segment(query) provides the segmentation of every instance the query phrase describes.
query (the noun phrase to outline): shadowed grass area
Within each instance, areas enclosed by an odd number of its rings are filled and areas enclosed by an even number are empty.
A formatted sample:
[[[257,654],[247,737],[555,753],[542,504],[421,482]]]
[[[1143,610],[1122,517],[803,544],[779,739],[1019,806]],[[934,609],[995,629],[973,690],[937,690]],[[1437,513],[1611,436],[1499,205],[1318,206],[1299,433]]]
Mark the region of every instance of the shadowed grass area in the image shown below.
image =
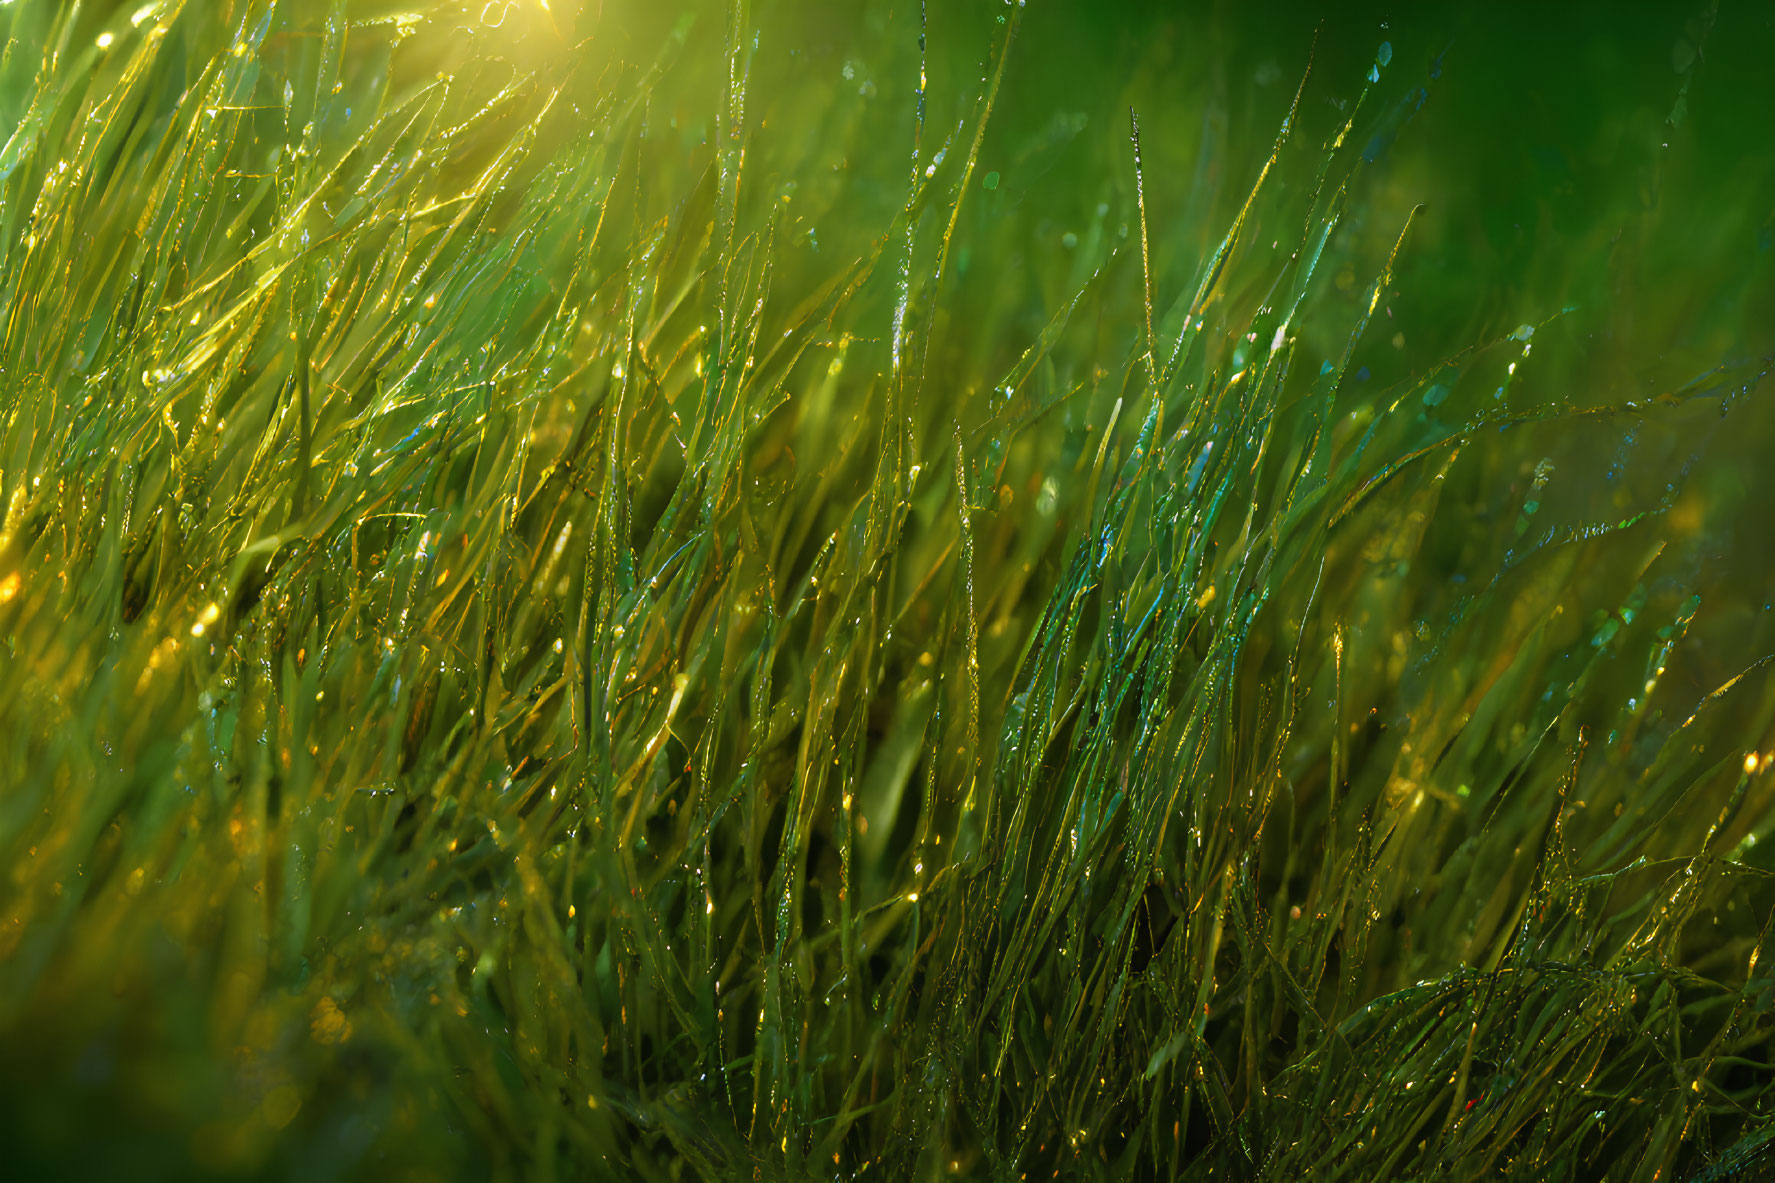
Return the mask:
[[[1487,96],[1509,35],[1466,17],[1327,27],[1309,16],[984,4],[877,5],[169,0],[130,5],[13,0],[0,27],[0,1127],[29,1177],[869,1179],[1721,1179],[1769,1168],[1772,1092],[1775,614],[1768,611],[1772,152],[1734,115],[1768,20],[1707,7],[1598,38],[1569,85],[1624,78],[1605,114],[1512,125],[1552,91]]]

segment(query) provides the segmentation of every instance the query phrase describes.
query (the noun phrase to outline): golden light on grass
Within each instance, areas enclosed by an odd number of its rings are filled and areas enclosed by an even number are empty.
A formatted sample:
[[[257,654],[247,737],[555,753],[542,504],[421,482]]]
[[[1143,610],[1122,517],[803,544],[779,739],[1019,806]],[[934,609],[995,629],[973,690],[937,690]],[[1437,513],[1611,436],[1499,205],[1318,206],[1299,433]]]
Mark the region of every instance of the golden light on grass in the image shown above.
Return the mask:
[[[704,3],[557,0],[1,3],[0,120],[0,867],[0,1046],[24,1051],[0,1083],[10,1154],[82,1177],[244,1175],[801,1178],[828,1157],[873,1180],[951,1171],[1017,1178],[1702,1176],[1771,1108],[1764,1032],[1740,1020],[1766,991],[1771,871],[1768,826],[1764,756],[1742,746],[1775,720],[1754,534],[1770,482],[1732,457],[1767,453],[1766,342],[1657,312],[1754,320],[1772,273],[1755,256],[1775,155],[1733,140],[1729,187],[1693,189],[1694,126],[1727,143],[1715,73],[1677,120],[1664,43],[1627,119],[1495,122],[1517,95],[1447,71],[1421,33],[1315,29],[1266,15],[1249,38],[1177,23],[1174,6]],[[1751,260],[1718,280],[1695,255],[1716,241]],[[1602,157],[1559,138],[1590,123],[1609,128]]]

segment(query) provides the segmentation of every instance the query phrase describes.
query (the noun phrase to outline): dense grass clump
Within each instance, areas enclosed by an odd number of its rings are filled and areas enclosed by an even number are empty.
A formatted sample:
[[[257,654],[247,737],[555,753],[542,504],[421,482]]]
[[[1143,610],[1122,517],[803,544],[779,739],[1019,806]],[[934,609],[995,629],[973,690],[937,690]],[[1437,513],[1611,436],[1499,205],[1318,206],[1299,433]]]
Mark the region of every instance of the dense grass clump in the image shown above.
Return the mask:
[[[1433,31],[1293,27],[1007,4],[857,6],[308,0],[13,1],[0,26],[0,1097],[10,1161],[31,1177],[846,1179],[1722,1179],[1775,1151],[1775,843],[1766,501],[1769,263],[1754,248],[1769,149],[1743,148],[1717,192],[1665,162],[1706,140],[1711,9],[1677,27],[1656,110],[1607,123],[1601,171],[1551,183],[1538,239],[1514,212],[1463,247],[1458,187],[1416,167],[1447,76]],[[1520,133],[1478,123],[1471,151]]]

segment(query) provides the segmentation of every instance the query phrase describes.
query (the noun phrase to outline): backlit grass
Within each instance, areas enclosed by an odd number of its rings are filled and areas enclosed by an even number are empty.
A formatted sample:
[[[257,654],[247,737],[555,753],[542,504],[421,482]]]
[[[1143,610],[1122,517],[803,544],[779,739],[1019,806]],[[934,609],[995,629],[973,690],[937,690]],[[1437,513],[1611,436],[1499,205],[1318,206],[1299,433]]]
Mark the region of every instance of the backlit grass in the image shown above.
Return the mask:
[[[1032,4],[850,6],[305,0],[13,1],[0,26],[0,1066],[9,1153],[32,1177],[1682,1179],[1754,1170],[1770,1137],[1772,718],[1764,481],[1768,285],[1747,196],[1697,194],[1658,155],[1690,125],[1674,107],[1648,124],[1630,199],[1573,225],[1562,277],[1525,263],[1507,306],[1486,275],[1421,266],[1414,234],[1467,262],[1409,145],[1446,80],[1429,34],[1282,27],[1271,78],[1224,31],[1085,37],[1108,17]],[[1207,64],[1265,81],[1261,101],[1165,78]],[[1704,52],[1656,76],[1664,102],[1703,105]],[[1705,50],[1713,16],[1678,31]],[[1743,194],[1769,163],[1748,147]]]

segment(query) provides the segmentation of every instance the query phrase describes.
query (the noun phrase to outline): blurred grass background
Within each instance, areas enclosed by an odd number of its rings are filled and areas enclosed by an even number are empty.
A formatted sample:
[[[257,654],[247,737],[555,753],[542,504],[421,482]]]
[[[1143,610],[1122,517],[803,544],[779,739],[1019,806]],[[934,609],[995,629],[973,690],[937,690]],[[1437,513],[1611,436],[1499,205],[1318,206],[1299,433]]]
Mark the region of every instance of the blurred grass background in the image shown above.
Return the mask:
[[[1729,1178],[1769,1169],[1771,830],[1770,390],[1775,12],[1750,4],[1423,6],[749,3],[12,0],[0,8],[0,1087],[8,1145],[26,1178]]]

